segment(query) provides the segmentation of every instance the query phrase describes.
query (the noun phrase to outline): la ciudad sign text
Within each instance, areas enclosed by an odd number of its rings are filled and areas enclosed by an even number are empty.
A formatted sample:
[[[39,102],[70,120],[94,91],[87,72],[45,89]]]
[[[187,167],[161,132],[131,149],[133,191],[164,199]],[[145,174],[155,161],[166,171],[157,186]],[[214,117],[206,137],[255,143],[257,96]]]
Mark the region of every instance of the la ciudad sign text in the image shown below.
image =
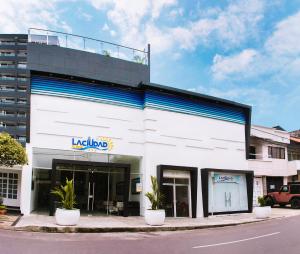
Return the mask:
[[[93,138],[92,137],[84,138],[72,138],[72,146],[71,144],[72,149],[76,150],[85,151],[111,151],[113,147],[113,142],[111,138],[105,137],[99,137],[101,136]]]

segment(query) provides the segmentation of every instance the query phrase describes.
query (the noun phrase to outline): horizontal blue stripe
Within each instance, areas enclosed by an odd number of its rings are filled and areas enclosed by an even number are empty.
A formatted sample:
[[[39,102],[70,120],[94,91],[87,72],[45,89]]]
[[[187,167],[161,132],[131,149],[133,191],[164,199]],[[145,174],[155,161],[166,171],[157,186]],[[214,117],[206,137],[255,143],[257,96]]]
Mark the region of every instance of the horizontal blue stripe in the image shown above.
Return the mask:
[[[132,107],[142,109],[148,107],[163,110],[207,117],[217,119],[244,124],[245,122],[245,114],[242,108],[220,105],[203,101],[194,100],[181,96],[164,93],[148,90],[144,91],[142,90],[138,91],[138,90],[102,85],[103,86],[86,83],[62,80],[50,78],[34,76],[31,79],[31,93],[64,97],[110,104],[114,104],[128,107]]]

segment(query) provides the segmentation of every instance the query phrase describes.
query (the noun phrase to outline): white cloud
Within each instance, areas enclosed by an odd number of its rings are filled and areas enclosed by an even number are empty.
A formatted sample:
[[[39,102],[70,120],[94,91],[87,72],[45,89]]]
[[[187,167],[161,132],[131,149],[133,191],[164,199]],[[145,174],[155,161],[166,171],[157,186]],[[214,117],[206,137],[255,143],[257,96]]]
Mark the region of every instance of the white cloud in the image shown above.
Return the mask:
[[[266,51],[270,54],[280,56],[299,56],[300,52],[300,11],[294,15],[287,18],[276,25],[276,29],[270,38],[266,41],[265,46]]]
[[[0,16],[0,33],[27,33],[27,29],[31,27],[42,28],[49,28],[62,30],[70,32],[71,30],[70,26],[66,22],[62,20],[60,16],[60,12],[57,8],[57,4],[61,1],[57,0],[49,1],[23,0],[21,1],[17,0],[9,0],[1,1]]]
[[[80,12],[81,18],[82,16],[84,20],[88,22],[92,20],[93,17],[91,17],[93,16],[85,12],[80,11],[82,12]]]
[[[163,15],[182,15],[183,9],[178,4],[176,0],[144,0],[136,1],[132,0],[122,1],[113,0],[109,1],[101,0],[89,0],[92,5],[99,10],[106,11],[109,22],[114,25],[122,43],[135,47],[142,48],[148,43],[152,43],[152,52],[157,53],[174,49],[179,49],[193,50],[199,45],[204,45],[209,46],[217,43],[226,48],[238,45],[246,41],[249,36],[254,36],[258,23],[263,18],[264,6],[263,0],[243,0],[230,3],[226,8],[216,10],[214,15],[209,17],[199,17],[193,21],[186,21],[180,26],[166,26],[158,25],[156,20]]]
[[[113,38],[114,37],[116,36],[116,31],[112,30],[111,29],[110,34]]]
[[[256,78],[262,75],[271,75],[270,79],[275,83],[279,85],[283,85],[295,77],[300,77],[299,69],[300,65],[300,10],[299,12],[285,19],[277,24],[274,31],[266,40],[263,47],[259,50],[252,50],[246,49],[235,55],[223,56],[216,54],[211,69],[213,74],[216,79],[234,79],[237,77],[247,77]]]
[[[252,49],[246,49],[241,52],[237,54],[226,57],[216,54],[213,60],[213,64],[212,69],[213,74],[216,79],[223,79],[230,75],[239,74],[242,72],[247,72],[250,66],[253,62],[254,61],[256,56],[257,56],[257,51],[256,51]]]
[[[109,31],[110,28],[109,27],[107,23],[105,23],[102,28],[102,31]]]
[[[172,9],[169,13],[168,15],[171,19],[175,19],[175,18],[183,16],[184,12],[184,9],[182,8],[174,8],[176,9]]]

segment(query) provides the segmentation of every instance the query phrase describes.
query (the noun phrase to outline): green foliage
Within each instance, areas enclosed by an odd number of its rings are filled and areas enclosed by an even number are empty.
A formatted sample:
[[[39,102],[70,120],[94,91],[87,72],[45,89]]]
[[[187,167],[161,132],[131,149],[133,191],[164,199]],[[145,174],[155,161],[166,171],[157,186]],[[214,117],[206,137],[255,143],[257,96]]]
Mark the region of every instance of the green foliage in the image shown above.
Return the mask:
[[[2,132],[4,133],[0,133],[0,165],[9,167],[13,167],[15,165],[22,165],[27,164],[28,161],[25,149],[23,148],[21,144],[14,139],[7,133]]]
[[[152,190],[152,192],[147,192],[145,195],[149,200],[151,203],[151,208],[152,210],[156,210],[160,209],[160,208],[162,204],[163,199],[163,195],[160,193],[158,185],[157,178],[153,176],[151,176]]]
[[[143,64],[145,63],[146,59],[145,57],[142,57],[138,55],[135,55],[133,58],[133,59],[136,63]]]
[[[73,179],[71,180],[66,179],[66,183],[63,187],[63,185],[55,187],[51,192],[51,193],[59,198],[63,208],[68,210],[72,210],[76,204],[76,200],[75,202],[76,197],[74,191]]]
[[[6,206],[4,205],[3,204],[3,199],[4,198],[0,197],[0,210],[6,210]]]
[[[111,57],[111,53],[107,50],[103,50],[102,53],[102,54],[106,56]]]
[[[258,200],[259,206],[262,207],[266,206],[266,201],[264,197],[260,196],[259,195]]]

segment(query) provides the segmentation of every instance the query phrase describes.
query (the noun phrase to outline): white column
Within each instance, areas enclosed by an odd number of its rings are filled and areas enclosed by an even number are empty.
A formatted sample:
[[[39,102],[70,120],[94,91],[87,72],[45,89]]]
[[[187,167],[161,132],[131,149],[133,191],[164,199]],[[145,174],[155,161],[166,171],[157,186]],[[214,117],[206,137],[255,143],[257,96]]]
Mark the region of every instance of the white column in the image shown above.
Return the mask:
[[[31,210],[31,191],[32,171],[32,150],[30,145],[26,144],[26,150],[28,158],[28,165],[23,166],[22,170],[21,183],[21,196],[20,205],[21,213],[25,214],[26,215],[30,214]]]

